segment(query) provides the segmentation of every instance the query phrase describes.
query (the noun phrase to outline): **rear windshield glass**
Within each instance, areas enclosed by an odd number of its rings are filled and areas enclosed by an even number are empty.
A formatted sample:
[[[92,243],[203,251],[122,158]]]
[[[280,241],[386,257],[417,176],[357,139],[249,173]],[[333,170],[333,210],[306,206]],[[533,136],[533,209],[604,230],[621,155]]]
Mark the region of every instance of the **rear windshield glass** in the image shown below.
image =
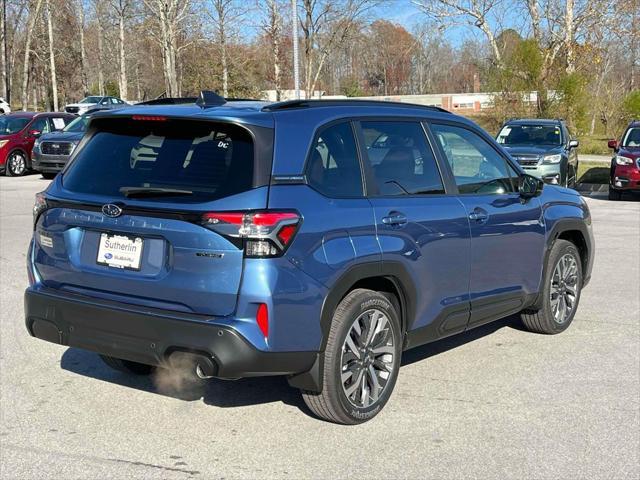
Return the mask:
[[[171,202],[198,202],[212,200],[243,192],[252,188],[254,160],[252,137],[244,128],[226,124],[177,120],[155,121],[137,121],[126,119],[97,119],[93,125],[97,130],[75,158],[63,177],[63,185],[70,191],[119,197],[124,197],[126,190],[139,189],[168,189],[183,190],[190,193],[171,195]],[[167,195],[147,193],[145,200],[167,200]]]

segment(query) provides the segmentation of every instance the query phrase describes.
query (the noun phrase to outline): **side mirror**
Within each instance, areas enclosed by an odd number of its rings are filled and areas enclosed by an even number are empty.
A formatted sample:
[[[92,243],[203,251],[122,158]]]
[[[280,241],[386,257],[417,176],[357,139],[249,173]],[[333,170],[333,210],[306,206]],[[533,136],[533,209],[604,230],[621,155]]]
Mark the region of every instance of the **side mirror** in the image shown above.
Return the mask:
[[[615,151],[619,150],[618,149],[618,141],[616,140],[609,140],[608,143],[608,148],[612,149]]]
[[[569,144],[569,148],[577,148],[579,145],[579,141],[574,139],[575,140],[570,140]]]
[[[524,174],[519,177],[519,193],[522,198],[531,198],[539,196],[542,192],[544,186],[544,182],[542,180],[527,174]]]
[[[41,135],[41,131],[37,130],[30,130],[29,133],[30,136],[35,137],[39,137]]]

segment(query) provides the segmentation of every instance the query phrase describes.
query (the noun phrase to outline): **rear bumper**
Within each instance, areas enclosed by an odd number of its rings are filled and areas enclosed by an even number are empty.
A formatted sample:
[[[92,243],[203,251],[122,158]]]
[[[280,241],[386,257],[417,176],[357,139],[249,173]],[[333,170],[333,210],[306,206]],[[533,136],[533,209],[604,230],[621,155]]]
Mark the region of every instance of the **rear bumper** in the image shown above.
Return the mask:
[[[173,352],[182,351],[202,354],[211,359],[215,367],[214,377],[231,378],[274,375],[289,375],[309,371],[316,358],[316,352],[267,352],[258,350],[234,329],[201,316],[182,314],[157,309],[139,308],[117,302],[107,301],[45,289],[28,288],[24,294],[26,328],[32,336],[57,344],[80,348],[115,357],[151,365],[169,366],[169,357]]]

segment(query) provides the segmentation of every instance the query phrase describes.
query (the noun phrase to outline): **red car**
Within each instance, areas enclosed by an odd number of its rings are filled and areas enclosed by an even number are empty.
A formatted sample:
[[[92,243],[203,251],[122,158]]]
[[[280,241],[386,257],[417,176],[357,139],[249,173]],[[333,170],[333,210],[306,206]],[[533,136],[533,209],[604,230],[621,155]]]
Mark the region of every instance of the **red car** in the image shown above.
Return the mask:
[[[28,112],[16,112],[0,117],[0,173],[4,172],[7,176],[21,176],[31,168],[31,154],[34,143],[41,134],[62,129],[68,123],[73,120],[76,116],[65,113],[48,112],[44,113]]]
[[[612,140],[608,141],[608,146],[614,150],[615,155],[612,159],[610,173],[609,196],[609,200],[620,200],[623,192],[635,192],[640,193],[640,121],[637,120],[630,123],[620,141]]]

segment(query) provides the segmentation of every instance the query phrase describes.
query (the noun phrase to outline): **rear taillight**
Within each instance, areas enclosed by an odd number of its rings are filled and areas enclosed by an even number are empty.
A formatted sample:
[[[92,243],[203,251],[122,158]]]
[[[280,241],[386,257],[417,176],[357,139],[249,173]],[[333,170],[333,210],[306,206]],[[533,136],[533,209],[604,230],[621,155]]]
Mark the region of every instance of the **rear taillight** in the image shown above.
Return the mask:
[[[282,255],[291,243],[300,225],[301,221],[299,214],[295,212],[271,211],[262,211],[258,212],[211,212],[203,215],[204,226],[224,236],[234,239],[241,240],[247,257],[274,257]]]
[[[33,219],[34,229],[40,215],[48,208],[47,202],[43,192],[40,192],[35,195],[35,200],[32,212],[33,214]]]

